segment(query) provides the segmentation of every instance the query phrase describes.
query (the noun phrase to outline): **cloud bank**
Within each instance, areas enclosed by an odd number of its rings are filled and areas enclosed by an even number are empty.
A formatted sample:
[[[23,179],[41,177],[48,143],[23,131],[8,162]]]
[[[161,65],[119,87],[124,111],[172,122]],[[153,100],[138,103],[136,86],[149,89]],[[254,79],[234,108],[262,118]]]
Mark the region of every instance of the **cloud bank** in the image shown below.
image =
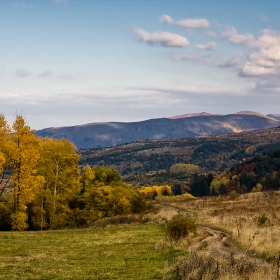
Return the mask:
[[[160,22],[164,23],[169,24],[180,26],[186,28],[207,28],[210,26],[209,21],[203,18],[187,19],[183,19],[176,21],[172,19],[169,15],[162,15],[160,18]]]
[[[240,73],[240,76],[247,77],[254,77],[272,75],[280,75],[280,32],[276,31],[268,30],[263,30],[261,35],[257,42],[256,41],[257,50],[254,49],[249,52],[248,56],[248,60]]]
[[[134,33],[138,36],[139,41],[147,43],[147,44],[152,46],[173,47],[184,47],[189,45],[189,41],[184,37],[180,35],[174,33],[158,31],[151,33],[139,28],[135,28],[133,29]]]

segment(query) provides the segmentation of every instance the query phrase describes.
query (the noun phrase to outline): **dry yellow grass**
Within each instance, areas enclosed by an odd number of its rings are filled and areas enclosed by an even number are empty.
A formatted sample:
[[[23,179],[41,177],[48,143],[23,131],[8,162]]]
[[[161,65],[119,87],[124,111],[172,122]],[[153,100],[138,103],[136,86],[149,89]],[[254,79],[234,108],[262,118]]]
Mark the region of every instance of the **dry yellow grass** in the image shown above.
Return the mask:
[[[170,270],[166,276],[166,279],[172,279],[191,280],[195,279],[206,280],[262,280],[264,279],[269,280],[275,280],[279,279],[278,269],[277,265],[258,266],[255,262],[249,259],[243,259],[232,261],[234,262],[219,259],[215,259],[211,254],[204,252],[198,251],[200,252],[192,252],[189,256],[185,257],[179,257],[174,267]]]
[[[263,192],[259,193],[253,193],[241,195],[235,198],[225,197],[210,197],[184,202],[173,202],[169,204],[180,209],[194,213],[199,224],[207,225],[220,228],[230,233],[232,237],[240,246],[244,251],[250,252],[267,259],[272,260],[279,256],[280,250],[280,192]]]

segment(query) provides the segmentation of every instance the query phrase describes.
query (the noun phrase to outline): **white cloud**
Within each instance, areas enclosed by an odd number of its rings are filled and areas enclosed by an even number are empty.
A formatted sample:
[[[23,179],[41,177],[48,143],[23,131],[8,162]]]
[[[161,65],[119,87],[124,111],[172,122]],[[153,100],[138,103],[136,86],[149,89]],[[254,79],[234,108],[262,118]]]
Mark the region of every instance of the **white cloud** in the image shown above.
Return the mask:
[[[271,75],[280,74],[280,73],[279,69],[271,68],[264,67],[256,65],[250,62],[247,62],[243,68],[240,73],[240,76],[249,77],[254,77],[260,76]]]
[[[26,77],[31,75],[31,72],[28,70],[24,68],[23,68],[16,70],[15,74],[16,76],[21,78]]]
[[[174,22],[172,18],[168,15],[162,15],[160,18],[160,22],[165,23],[172,24]]]
[[[226,39],[235,44],[246,45],[250,46],[254,46],[256,42],[255,41],[254,36],[251,34],[245,34],[247,35],[242,34],[238,34],[235,28],[231,26],[230,26],[228,27],[227,27],[226,31],[222,32],[221,35],[222,38]]]
[[[280,44],[280,33],[279,31],[275,31],[267,29],[263,30],[260,37],[257,42],[257,47],[262,48],[268,48],[272,46],[275,46]]]
[[[191,28],[208,28],[210,26],[208,21],[205,19],[199,18],[201,19],[188,19],[180,20],[176,22],[176,25],[178,25],[182,27]]]
[[[249,55],[249,61],[254,64],[260,66],[264,67],[268,67],[275,68],[280,67],[280,45],[276,46],[271,46],[270,48],[266,49],[261,49],[260,51],[256,52],[251,52]]]
[[[137,28],[133,28],[134,33],[138,35],[140,41],[146,42],[148,44],[153,46],[174,47],[184,47],[188,45],[189,45],[189,41],[184,37],[180,35],[174,33],[157,31],[152,33],[150,33],[142,29]]]
[[[261,35],[257,41],[256,46],[260,49],[256,50],[252,50],[248,56],[248,61],[245,65],[239,75],[246,77],[261,76],[273,75],[280,74],[280,32],[277,32],[269,30],[263,30]]]
[[[196,49],[201,50],[212,50],[216,49],[217,44],[214,42],[210,42],[205,45],[199,45],[201,44],[196,45]]]
[[[169,15],[163,15],[160,17],[160,21],[163,23],[171,24],[187,28],[207,28],[210,26],[209,21],[203,18],[187,19],[183,19],[176,21],[172,19]]]

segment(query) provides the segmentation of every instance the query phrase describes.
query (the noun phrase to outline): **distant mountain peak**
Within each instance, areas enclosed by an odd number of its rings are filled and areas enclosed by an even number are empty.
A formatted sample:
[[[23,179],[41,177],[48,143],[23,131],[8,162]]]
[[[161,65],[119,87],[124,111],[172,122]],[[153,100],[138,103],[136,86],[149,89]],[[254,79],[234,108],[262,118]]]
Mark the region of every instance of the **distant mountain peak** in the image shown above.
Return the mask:
[[[253,111],[240,111],[234,114],[239,115],[253,115],[261,117],[266,118],[273,120],[278,120],[279,122],[280,118],[280,117],[275,114],[266,115]]]
[[[253,111],[240,111],[234,114],[247,115],[254,115],[264,117],[268,117],[260,113]]]
[[[181,115],[167,117],[170,119],[174,119],[185,118],[190,117],[205,116],[221,116],[221,114],[213,114],[205,112],[200,112],[202,113],[189,113]]]

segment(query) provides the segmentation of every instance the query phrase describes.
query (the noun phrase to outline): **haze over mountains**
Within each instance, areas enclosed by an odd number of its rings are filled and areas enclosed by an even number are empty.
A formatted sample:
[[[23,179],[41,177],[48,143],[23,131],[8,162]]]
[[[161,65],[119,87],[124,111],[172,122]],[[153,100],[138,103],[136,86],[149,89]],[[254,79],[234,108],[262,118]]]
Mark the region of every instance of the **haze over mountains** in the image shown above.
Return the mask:
[[[217,134],[222,134],[268,128],[280,126],[280,115],[276,114],[263,115],[256,112],[248,111],[244,111],[233,114],[223,115],[218,115],[206,113],[189,114],[164,118],[153,119],[136,122],[114,122],[92,123],[81,125],[65,127],[56,127],[42,129],[37,131],[36,135],[43,137],[64,138],[68,139],[74,143],[79,148],[96,148],[112,146],[135,141],[158,139],[158,140],[171,139]]]

